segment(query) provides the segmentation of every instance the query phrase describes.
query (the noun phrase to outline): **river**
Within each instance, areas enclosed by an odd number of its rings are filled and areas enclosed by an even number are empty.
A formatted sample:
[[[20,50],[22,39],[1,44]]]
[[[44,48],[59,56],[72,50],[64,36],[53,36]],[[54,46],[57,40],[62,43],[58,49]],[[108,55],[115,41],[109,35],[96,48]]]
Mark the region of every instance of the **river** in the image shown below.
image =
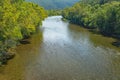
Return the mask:
[[[90,32],[88,30],[81,27],[61,20],[62,16],[51,16],[53,17],[49,17],[43,21],[43,25],[41,29],[29,39],[27,44],[23,44],[19,45],[16,49],[17,53],[14,59],[10,60],[6,66],[0,67],[0,80],[120,80],[120,48],[114,47],[111,43],[117,41],[114,39],[109,37],[105,37],[101,35]]]

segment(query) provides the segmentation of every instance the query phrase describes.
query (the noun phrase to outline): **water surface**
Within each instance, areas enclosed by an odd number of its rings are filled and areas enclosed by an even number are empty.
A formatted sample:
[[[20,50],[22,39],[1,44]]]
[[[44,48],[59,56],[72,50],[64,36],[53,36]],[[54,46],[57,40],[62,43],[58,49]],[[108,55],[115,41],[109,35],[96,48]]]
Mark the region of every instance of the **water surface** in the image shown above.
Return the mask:
[[[54,17],[49,17],[44,21],[43,22],[43,26],[38,33],[34,35],[29,39],[30,43],[28,44],[24,44],[17,47],[17,53],[15,58],[9,61],[7,65],[3,67],[0,68],[0,80],[120,80],[120,48],[114,47],[111,43],[117,40],[114,39],[109,37],[105,37],[101,35],[95,34],[92,33],[85,29],[73,24],[70,24],[61,20],[62,16],[52,16]]]

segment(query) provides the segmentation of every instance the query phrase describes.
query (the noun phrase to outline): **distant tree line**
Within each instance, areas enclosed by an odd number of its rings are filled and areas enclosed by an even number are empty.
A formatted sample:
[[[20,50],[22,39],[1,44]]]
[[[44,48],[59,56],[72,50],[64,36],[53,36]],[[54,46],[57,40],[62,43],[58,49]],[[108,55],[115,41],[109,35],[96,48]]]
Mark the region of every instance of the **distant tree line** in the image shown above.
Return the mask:
[[[70,22],[81,25],[85,27],[90,29],[94,29],[100,32],[105,35],[112,36],[120,37],[120,2],[119,0],[113,1],[115,0],[84,0],[80,2],[75,4],[73,7],[67,8],[63,10],[62,15],[62,16],[70,21]]]
[[[32,34],[36,32],[37,27],[42,24],[42,20],[47,17],[47,15],[44,9],[41,7],[35,4],[26,2],[23,0],[0,0],[0,64],[1,64],[7,61],[7,59],[9,59],[11,54],[9,54],[14,52],[12,51],[14,47],[18,44],[20,40],[28,37]]]
[[[54,16],[61,15],[62,14],[62,10],[47,10],[48,17],[49,16]]]

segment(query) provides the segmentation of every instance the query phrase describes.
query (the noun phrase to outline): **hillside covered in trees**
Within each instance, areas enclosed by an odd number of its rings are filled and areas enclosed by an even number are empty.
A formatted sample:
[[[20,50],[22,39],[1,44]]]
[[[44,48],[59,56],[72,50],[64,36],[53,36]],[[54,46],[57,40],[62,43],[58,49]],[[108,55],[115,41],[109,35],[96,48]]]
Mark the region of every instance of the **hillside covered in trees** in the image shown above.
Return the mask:
[[[42,24],[42,20],[47,17],[47,15],[44,9],[41,7],[35,4],[26,2],[22,0],[0,0],[0,64],[4,63],[8,59],[9,59],[12,54],[13,56],[13,51],[15,47],[19,42],[20,40],[28,37],[32,34],[36,32],[37,27]]]
[[[109,36],[114,36],[120,38],[120,1],[118,0],[84,0],[80,2],[75,4],[73,7],[64,9],[62,13],[63,17],[69,20],[70,20],[70,22],[81,25],[87,28],[96,30],[97,31],[98,31],[103,34]]]
[[[36,3],[42,6],[46,9],[63,9],[63,8],[72,6],[73,4],[79,1],[80,0],[25,0],[27,1]]]

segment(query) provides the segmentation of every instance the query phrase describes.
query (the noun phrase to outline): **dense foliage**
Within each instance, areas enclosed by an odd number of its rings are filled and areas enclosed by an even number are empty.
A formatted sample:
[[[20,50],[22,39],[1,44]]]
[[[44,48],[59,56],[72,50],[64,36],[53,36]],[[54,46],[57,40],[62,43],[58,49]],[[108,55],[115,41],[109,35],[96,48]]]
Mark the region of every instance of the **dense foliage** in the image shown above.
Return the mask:
[[[25,0],[28,1],[33,2],[38,4],[42,6],[46,9],[63,9],[63,8],[72,6],[73,4],[79,1],[80,0]]]
[[[120,37],[120,2],[118,1],[112,1],[110,0],[110,2],[104,3],[102,5],[99,3],[94,4],[94,3],[92,4],[91,2],[89,5],[88,0],[85,1],[87,2],[83,1],[85,2],[80,2],[74,5],[73,7],[64,9],[64,11],[62,13],[63,17],[69,20],[70,20],[70,22],[78,24],[91,29],[95,29],[106,35],[113,36],[115,36]],[[95,0],[98,1],[103,1],[101,0]],[[94,0],[90,0],[92,1]]]
[[[47,10],[47,12],[48,16],[52,16],[61,15],[62,14],[62,10]]]
[[[29,36],[33,33],[36,32],[36,28],[41,24],[42,20],[46,17],[46,13],[43,8],[35,4],[31,3],[25,2],[22,0],[0,0],[0,62],[4,60],[2,59],[6,60],[6,56],[7,56],[11,53],[11,48],[15,47],[21,39],[25,38]],[[10,57],[7,57],[7,59],[8,58]]]

